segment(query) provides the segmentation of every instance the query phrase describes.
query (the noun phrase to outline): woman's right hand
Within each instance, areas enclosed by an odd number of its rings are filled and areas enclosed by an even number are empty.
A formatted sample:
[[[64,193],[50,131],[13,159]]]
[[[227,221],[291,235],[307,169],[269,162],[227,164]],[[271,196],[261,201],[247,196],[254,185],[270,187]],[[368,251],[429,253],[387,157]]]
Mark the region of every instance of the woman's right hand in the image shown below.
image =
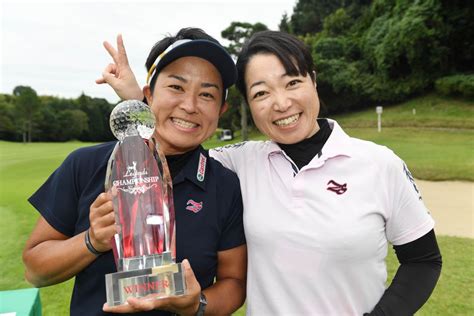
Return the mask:
[[[100,194],[92,204],[91,203],[89,216],[90,222],[90,241],[95,249],[100,252],[104,252],[111,249],[111,239],[117,231],[115,223],[115,218],[112,201],[110,194],[105,192]]]
[[[102,77],[96,80],[97,85],[106,83],[110,85],[121,99],[126,100],[135,99],[142,100],[144,96],[142,91],[129,64],[128,59],[121,34],[117,35],[117,50],[111,44],[106,41],[103,44],[105,48],[114,61],[107,66],[102,73]]]

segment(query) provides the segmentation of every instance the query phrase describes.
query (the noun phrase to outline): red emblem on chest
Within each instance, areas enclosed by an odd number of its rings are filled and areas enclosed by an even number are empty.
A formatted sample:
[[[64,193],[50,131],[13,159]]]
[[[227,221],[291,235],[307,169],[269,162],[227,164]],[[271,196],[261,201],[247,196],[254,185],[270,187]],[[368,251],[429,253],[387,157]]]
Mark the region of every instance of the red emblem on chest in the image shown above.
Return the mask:
[[[341,184],[338,183],[333,180],[331,180],[326,184],[328,185],[327,190],[334,192],[339,195],[345,193],[347,190],[347,183]]]
[[[192,213],[196,213],[199,212],[202,208],[203,204],[202,200],[201,202],[195,202],[195,201],[191,199],[187,201],[186,211],[187,210],[194,212]]]

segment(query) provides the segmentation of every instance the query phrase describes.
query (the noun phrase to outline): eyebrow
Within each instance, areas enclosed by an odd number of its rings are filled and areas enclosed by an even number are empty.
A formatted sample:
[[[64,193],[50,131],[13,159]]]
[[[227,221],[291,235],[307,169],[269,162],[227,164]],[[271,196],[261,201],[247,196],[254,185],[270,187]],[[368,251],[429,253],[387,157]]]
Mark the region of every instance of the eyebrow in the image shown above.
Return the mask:
[[[249,90],[253,88],[253,87],[261,84],[265,84],[266,82],[263,80],[255,82],[249,87]],[[286,72],[280,76],[282,78],[286,76],[289,76]]]
[[[217,89],[218,90],[219,90],[219,86],[217,84],[211,83],[203,83],[202,82],[201,87],[206,88],[211,88],[213,87]]]
[[[264,82],[266,81],[258,81],[254,83],[249,87],[249,91],[250,90],[255,86],[262,84],[266,83]]]
[[[204,82],[205,83],[201,83],[201,87],[206,88],[217,88],[215,89],[220,90],[218,85],[217,84]],[[188,83],[188,81],[183,77],[176,75],[170,75],[167,77],[173,78],[180,81],[184,83]]]
[[[183,77],[176,75],[172,75],[172,74],[167,77],[172,78],[179,80],[178,81],[184,82],[182,83],[187,83],[188,81]]]

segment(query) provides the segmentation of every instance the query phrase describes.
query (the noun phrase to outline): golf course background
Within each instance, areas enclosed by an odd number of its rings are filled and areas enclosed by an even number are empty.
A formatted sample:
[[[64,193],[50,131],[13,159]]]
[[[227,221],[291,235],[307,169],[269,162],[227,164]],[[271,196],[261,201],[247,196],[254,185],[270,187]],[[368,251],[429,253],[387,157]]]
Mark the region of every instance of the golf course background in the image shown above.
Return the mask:
[[[382,133],[377,133],[375,109],[335,117],[349,135],[388,146],[406,162],[416,178],[427,180],[453,180],[474,181],[474,102],[430,95],[426,95],[401,104],[384,109],[383,116]],[[25,144],[0,141],[0,231],[3,239],[0,245],[0,290],[10,290],[31,287],[24,279],[24,271],[21,256],[24,245],[38,218],[38,213],[28,204],[27,199],[46,179],[71,151],[80,147],[92,145],[92,143],[71,142],[63,143],[37,143]],[[474,239],[443,236],[437,236],[443,257],[443,270],[436,289],[428,302],[417,315],[474,315]],[[61,284],[44,288],[40,291],[44,315],[68,315],[73,280]],[[391,250],[387,259],[390,281],[396,270],[398,263]],[[219,141],[213,138],[204,145],[208,148],[228,144]],[[253,134],[253,139],[263,139],[262,135]],[[235,315],[244,315],[244,310],[240,309]]]

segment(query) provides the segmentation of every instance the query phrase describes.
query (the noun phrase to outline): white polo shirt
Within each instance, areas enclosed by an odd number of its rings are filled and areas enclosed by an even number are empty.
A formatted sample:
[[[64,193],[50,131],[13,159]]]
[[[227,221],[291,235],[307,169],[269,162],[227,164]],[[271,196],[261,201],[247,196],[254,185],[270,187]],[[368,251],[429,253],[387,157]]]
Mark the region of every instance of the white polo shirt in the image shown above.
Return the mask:
[[[211,155],[224,165],[237,173],[240,180],[244,206],[244,222],[248,251],[247,315],[361,315],[372,310],[384,292],[387,275],[385,261],[388,243],[400,245],[416,240],[434,228],[434,222],[425,206],[410,174],[403,161],[387,148],[370,142],[349,137],[335,121],[328,120],[332,132],[322,150],[322,155],[314,157],[308,165],[299,170],[287,155],[273,141],[252,141],[228,146],[211,151]]]

